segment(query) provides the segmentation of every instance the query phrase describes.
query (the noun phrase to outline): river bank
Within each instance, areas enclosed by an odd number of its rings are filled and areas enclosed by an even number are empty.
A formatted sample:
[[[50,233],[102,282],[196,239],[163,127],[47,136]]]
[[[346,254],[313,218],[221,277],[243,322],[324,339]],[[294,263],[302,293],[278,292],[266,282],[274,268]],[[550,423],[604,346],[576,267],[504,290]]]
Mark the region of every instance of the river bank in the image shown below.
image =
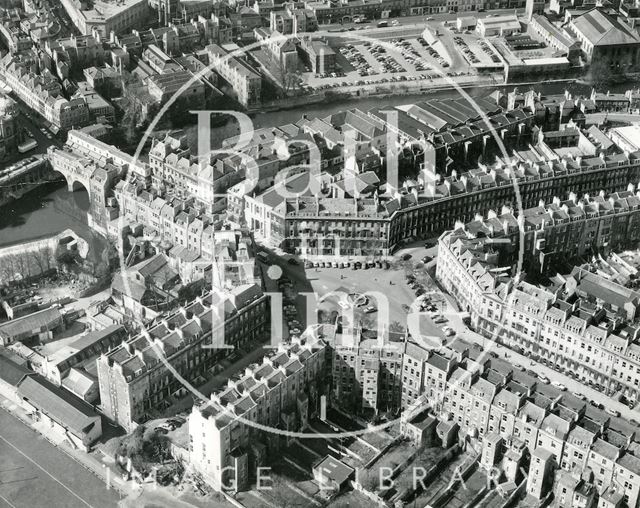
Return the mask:
[[[311,118],[324,118],[347,109],[356,108],[366,111],[373,108],[392,107],[429,100],[461,97],[460,91],[452,86],[444,88],[433,88],[426,92],[401,94],[396,93],[356,97],[337,94],[331,99],[316,103],[312,102],[302,107],[298,104],[285,105],[260,113],[249,113],[254,129],[275,127],[297,122],[304,116]],[[588,95],[591,91],[591,86],[574,78],[551,80],[541,83],[528,80],[507,85],[503,84],[487,84],[469,83],[462,87],[465,94],[472,98],[482,96],[486,96],[497,90],[507,93],[516,87],[523,90],[534,89],[545,95],[562,94],[566,90],[575,95]],[[239,134],[237,123],[232,120],[221,126],[211,126],[212,148],[220,148],[223,140]],[[184,128],[189,144],[193,149],[197,149],[197,126],[193,125]],[[609,88],[611,92],[625,91],[632,86],[628,83],[619,83]]]
[[[30,191],[19,200],[0,208],[0,247],[4,247],[51,236],[70,228],[83,238],[91,233],[87,223],[87,213],[89,201],[86,191],[69,192],[65,181],[56,181],[44,184]]]
[[[80,237],[72,229],[67,229],[59,233],[44,238],[31,240],[8,246],[0,247],[0,285],[13,281],[27,278],[36,277],[48,272],[53,268],[57,267],[58,263],[56,256],[59,247],[63,242],[69,245],[74,244],[74,248],[83,259],[87,256],[89,248],[88,242]]]
[[[0,209],[0,247],[45,238],[70,228],[90,244],[89,250],[98,254],[106,248],[106,241],[91,231],[87,223],[88,197],[85,191],[69,192],[64,181],[48,183],[30,192],[18,201]],[[332,100],[314,104],[297,105],[250,115],[254,128],[275,127],[299,121],[303,116],[323,118],[351,108],[358,108],[365,111],[377,107],[391,107],[428,100],[460,97],[459,90],[451,89],[433,89],[427,93],[366,97],[336,97]],[[486,96],[496,89],[507,93],[517,86],[521,89],[532,88],[546,95],[561,94],[566,90],[575,95],[588,95],[592,88],[588,83],[572,80],[558,80],[539,83],[528,81],[510,85],[481,86],[474,84],[464,88],[465,93],[471,97]],[[238,134],[238,127],[236,121],[229,121],[224,125],[212,126],[212,147],[219,148],[223,140]],[[184,128],[192,147],[197,148],[197,125]],[[621,92],[632,87],[629,83],[617,83],[608,88],[612,92]]]

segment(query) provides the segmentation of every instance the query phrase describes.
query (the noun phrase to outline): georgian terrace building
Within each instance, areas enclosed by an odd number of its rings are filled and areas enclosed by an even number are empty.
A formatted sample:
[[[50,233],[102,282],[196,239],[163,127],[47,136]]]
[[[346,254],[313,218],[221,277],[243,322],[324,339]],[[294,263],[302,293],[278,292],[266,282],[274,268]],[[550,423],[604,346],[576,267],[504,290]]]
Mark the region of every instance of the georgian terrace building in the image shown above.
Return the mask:
[[[226,387],[211,395],[211,401],[194,406],[188,422],[191,445],[190,462],[211,486],[217,490],[227,490],[233,488],[243,490],[248,487],[250,478],[255,476],[257,468],[266,464],[267,453],[272,454],[279,452],[281,434],[274,432],[262,432],[250,424],[254,423],[276,429],[300,431],[306,428],[309,421],[318,411],[320,396],[323,392],[326,350],[326,345],[322,339],[306,332],[301,339],[292,339],[291,344],[281,344],[277,350],[264,357],[261,363],[251,364],[238,379],[229,380]]]
[[[130,338],[98,359],[97,368],[103,414],[129,431],[170,405],[174,397],[180,398],[185,395],[186,389],[179,379],[166,367],[165,360],[190,383],[197,385],[204,383],[214,366],[233,350],[213,347],[224,332],[224,346],[241,347],[260,338],[268,331],[269,319],[269,308],[267,298],[257,285],[244,285],[235,288],[224,295],[224,302],[214,301],[215,296],[211,293],[194,301],[170,315],[161,318],[148,328],[148,332]],[[224,307],[224,326],[220,325],[217,315]]]
[[[387,185],[379,191],[357,197],[350,195],[336,199],[328,190],[315,196],[302,190],[299,198],[282,198],[274,188],[245,202],[245,219],[254,212],[246,208],[259,204],[261,217],[268,219],[267,234],[261,236],[269,243],[284,246],[308,259],[328,257],[382,257],[391,255],[402,242],[435,235],[454,225],[457,220],[468,221],[477,213],[482,214],[517,204],[513,181],[517,181],[523,208],[535,207],[541,201],[550,202],[554,197],[572,191],[578,194],[621,191],[627,187],[628,182],[640,180],[640,153],[574,157],[567,156],[557,159],[530,161],[513,159],[510,164],[499,161],[459,175],[454,172],[446,178],[425,169],[418,182],[408,182],[399,189],[394,189]],[[267,194],[274,196],[266,200]]]
[[[587,409],[587,403],[554,387],[540,384],[525,372],[516,371],[505,361],[485,357],[483,353],[459,340],[431,355],[426,365],[423,396],[419,400],[423,407],[429,406],[432,412],[441,422],[458,426],[460,434],[480,443],[484,450],[488,440],[505,444],[507,458],[520,463],[525,447],[531,454],[542,451],[553,459],[558,468],[579,477],[588,467],[594,474],[594,484],[601,495],[611,484],[626,498],[626,506],[637,508],[638,504],[638,483],[628,479],[640,473],[637,446],[638,437],[634,425],[620,418],[612,418],[602,411]],[[412,415],[413,410],[403,414],[403,419]]]
[[[573,215],[555,204],[547,207],[548,222],[535,219],[532,223],[525,212],[524,219],[516,219],[510,213],[473,223],[442,234],[439,243],[439,260],[436,274],[443,287],[454,296],[462,308],[470,313],[472,326],[484,335],[543,358],[560,368],[574,373],[582,380],[622,394],[635,401],[640,393],[640,357],[639,330],[633,323],[639,314],[640,294],[582,268],[576,268],[570,276],[549,287],[538,287],[512,276],[512,267],[518,253],[517,243],[512,243],[513,235],[522,230],[525,238],[523,254],[524,269],[538,270],[544,268],[547,255],[556,260],[590,252],[614,250],[628,244],[640,241],[638,223],[640,212],[636,196],[629,192],[613,194],[610,202],[600,197],[583,202],[584,209],[572,201],[571,212],[588,210],[588,214]],[[596,203],[609,203],[611,207],[598,209]]]

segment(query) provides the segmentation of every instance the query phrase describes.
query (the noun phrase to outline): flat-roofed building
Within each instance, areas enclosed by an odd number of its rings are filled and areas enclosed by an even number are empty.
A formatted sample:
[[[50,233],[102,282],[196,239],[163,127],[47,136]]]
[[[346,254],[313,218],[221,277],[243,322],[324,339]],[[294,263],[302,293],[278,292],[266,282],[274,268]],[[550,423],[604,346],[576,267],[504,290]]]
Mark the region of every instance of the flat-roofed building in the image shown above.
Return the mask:
[[[521,25],[516,15],[511,14],[507,15],[483,18],[478,19],[476,27],[477,33],[483,37],[500,36],[506,36],[521,32]]]
[[[108,38],[112,32],[121,34],[136,28],[142,28],[144,23],[148,20],[151,13],[148,0],[94,0],[91,4],[91,8],[87,8],[88,4],[79,0],[62,0],[62,4],[74,25],[85,35],[90,35],[94,29],[104,38]]]

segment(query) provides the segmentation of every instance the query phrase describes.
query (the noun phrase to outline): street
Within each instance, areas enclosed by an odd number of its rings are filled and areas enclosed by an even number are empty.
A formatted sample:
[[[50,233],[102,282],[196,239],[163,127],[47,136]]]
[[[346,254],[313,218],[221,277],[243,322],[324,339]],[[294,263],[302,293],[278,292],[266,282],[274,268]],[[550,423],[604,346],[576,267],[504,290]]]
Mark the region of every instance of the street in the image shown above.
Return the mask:
[[[629,123],[633,124],[640,122],[640,114],[636,114],[621,112],[606,112],[602,113],[593,113],[585,115],[586,117],[586,124],[589,125],[594,124],[599,125],[606,121],[612,122]]]
[[[116,507],[120,498],[114,490],[107,490],[104,482],[92,474],[33,430],[29,428],[4,410],[0,409],[0,456],[2,460],[0,467],[0,508],[36,508],[52,506],[63,506],[68,508],[83,507]]]
[[[389,25],[395,19],[401,24],[397,27],[409,26],[424,25],[431,21],[437,23],[456,20],[458,16],[463,17],[467,17],[472,16],[476,18],[484,18],[489,16],[504,15],[515,13],[519,15],[524,13],[525,9],[518,9],[510,10],[500,9],[498,10],[490,10],[483,12],[468,11],[455,13],[428,14],[400,17],[391,17],[384,20],[389,22]],[[319,30],[326,30],[355,27],[356,28],[367,26],[375,27],[378,21],[384,21],[376,18],[375,20],[368,20],[364,23],[359,24],[353,23],[335,23],[319,25]],[[431,18],[428,22],[426,18]]]
[[[203,396],[208,397],[214,392],[225,386],[230,379],[236,374],[243,373],[246,367],[253,363],[261,363],[263,357],[267,355],[270,351],[269,343],[265,343],[264,346],[260,345],[212,377],[197,389]],[[197,398],[196,395],[187,395],[179,400],[162,412],[167,416],[172,416],[176,414],[189,411],[193,405],[193,400]]]
[[[539,374],[544,374],[551,382],[556,381],[565,385],[568,391],[585,395],[587,399],[603,404],[606,408],[619,411],[623,418],[640,420],[640,412],[635,409],[631,409],[626,405],[614,400],[606,395],[568,376],[550,368],[504,346],[497,346],[496,343],[471,330],[463,323],[461,314],[455,310],[458,306],[450,295],[444,295],[449,303],[448,307],[449,311],[444,313],[458,337],[472,344],[477,344],[483,347],[486,355],[492,352],[497,353],[502,360],[492,358],[491,361],[506,361],[511,365],[518,364]],[[587,412],[596,411],[613,420],[619,420],[621,426],[629,426],[629,423],[590,406],[587,401]],[[545,386],[538,380],[538,387]]]

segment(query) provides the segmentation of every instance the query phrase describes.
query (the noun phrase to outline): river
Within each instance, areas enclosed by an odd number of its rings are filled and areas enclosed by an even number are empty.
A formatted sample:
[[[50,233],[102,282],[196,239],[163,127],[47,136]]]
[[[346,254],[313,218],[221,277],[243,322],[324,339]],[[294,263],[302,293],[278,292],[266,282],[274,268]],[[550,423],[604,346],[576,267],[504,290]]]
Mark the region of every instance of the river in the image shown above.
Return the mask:
[[[67,229],[71,229],[88,242],[94,254],[99,254],[106,244],[105,240],[91,231],[87,223],[87,211],[89,204],[88,194],[84,190],[68,192],[66,182],[49,182],[35,189],[17,201],[0,209],[0,247],[51,236]]]
[[[97,248],[104,246],[104,242],[94,236],[87,225],[86,212],[88,205],[88,198],[85,191],[69,192],[63,182],[55,182],[43,186],[31,192],[18,201],[0,210],[0,246],[8,245],[52,235],[69,228]],[[459,97],[459,93],[453,90],[435,92],[424,95],[406,95],[382,98],[378,97],[355,99],[339,102],[316,104],[293,110],[270,112],[252,116],[254,128],[282,125],[298,121],[304,114],[310,117],[324,117],[343,110],[356,107],[365,110],[381,105],[392,106],[422,101],[434,98]],[[561,93],[566,88],[574,94],[588,95],[590,87],[574,83],[547,83],[535,88],[547,94]],[[224,138],[238,134],[235,122],[231,122],[225,126],[213,129],[214,144],[218,145]],[[477,88],[466,91],[472,97],[491,93],[492,88]],[[620,91],[631,87],[627,84],[612,87],[611,91]],[[189,129],[190,137],[195,136],[195,128]],[[529,86],[522,85],[521,89],[529,89]]]

